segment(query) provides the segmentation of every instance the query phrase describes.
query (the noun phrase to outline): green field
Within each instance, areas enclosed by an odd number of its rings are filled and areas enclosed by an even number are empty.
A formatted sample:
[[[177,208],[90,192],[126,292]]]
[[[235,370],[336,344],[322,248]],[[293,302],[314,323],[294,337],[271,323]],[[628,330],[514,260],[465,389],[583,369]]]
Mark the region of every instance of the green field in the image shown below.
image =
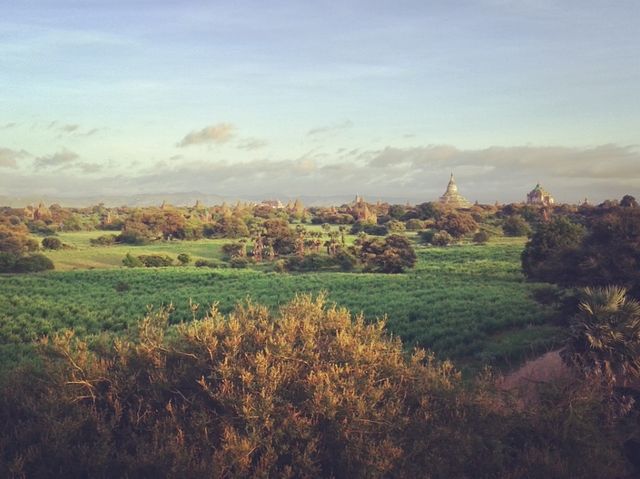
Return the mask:
[[[101,232],[60,234],[61,239],[75,248],[48,253],[59,271],[32,275],[0,276],[0,345],[8,357],[32,340],[65,328],[73,328],[81,334],[126,330],[142,317],[149,306],[174,305],[173,322],[189,321],[192,317],[188,302],[200,303],[202,310],[215,301],[223,312],[229,312],[237,302],[248,298],[274,307],[298,293],[327,291],[329,300],[372,319],[387,315],[388,330],[406,342],[430,348],[442,356],[473,364],[516,361],[550,346],[560,333],[560,329],[548,323],[551,313],[531,299],[531,291],[538,286],[525,282],[520,271],[519,257],[523,246],[523,240],[502,240],[485,245],[466,245],[443,248],[417,247],[419,260],[415,269],[400,275],[325,272],[304,274],[269,273],[262,271],[184,267],[127,269],[120,267],[122,257],[128,252],[135,254],[159,253],[173,255],[186,251],[196,258],[219,259],[221,246],[226,240],[206,240],[190,242],[170,242],[138,247],[134,246],[91,247],[88,240]]]

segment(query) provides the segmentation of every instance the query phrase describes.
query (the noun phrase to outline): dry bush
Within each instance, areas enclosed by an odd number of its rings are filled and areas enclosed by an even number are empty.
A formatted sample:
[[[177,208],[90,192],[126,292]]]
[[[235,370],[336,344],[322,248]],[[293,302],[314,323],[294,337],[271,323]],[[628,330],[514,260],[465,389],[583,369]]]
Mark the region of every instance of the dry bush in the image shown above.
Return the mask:
[[[531,477],[534,470],[553,474],[539,477],[600,477],[602,456],[608,459],[607,470],[620,469],[620,459],[601,444],[608,438],[593,440],[593,416],[587,416],[585,429],[590,435],[583,441],[575,440],[570,424],[559,433],[557,425],[572,414],[575,403],[552,410],[517,411],[484,380],[479,387],[466,387],[450,362],[439,362],[422,350],[408,357],[398,339],[388,338],[382,322],[367,325],[362,317],[353,318],[347,310],[326,306],[323,297],[300,296],[273,314],[265,307],[247,303],[225,318],[214,306],[203,319],[168,329],[168,310],[148,314],[130,340],[102,337],[89,344],[68,332],[43,343],[46,371],[19,375],[0,394],[0,420],[4,426],[0,439],[0,475],[10,477],[356,477]],[[600,462],[592,465],[590,454]]]

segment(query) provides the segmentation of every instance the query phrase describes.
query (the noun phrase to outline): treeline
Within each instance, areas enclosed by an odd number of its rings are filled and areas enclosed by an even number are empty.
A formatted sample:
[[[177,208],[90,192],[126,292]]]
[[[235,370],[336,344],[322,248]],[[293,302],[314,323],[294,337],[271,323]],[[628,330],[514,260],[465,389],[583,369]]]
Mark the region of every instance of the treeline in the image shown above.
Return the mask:
[[[522,265],[525,275],[534,280],[555,283],[565,286],[595,286],[618,285],[629,289],[633,296],[640,298],[640,208],[633,197],[625,196],[620,203],[610,203],[596,207],[583,207],[578,211],[562,216],[558,215],[540,223],[530,237],[522,256]]]

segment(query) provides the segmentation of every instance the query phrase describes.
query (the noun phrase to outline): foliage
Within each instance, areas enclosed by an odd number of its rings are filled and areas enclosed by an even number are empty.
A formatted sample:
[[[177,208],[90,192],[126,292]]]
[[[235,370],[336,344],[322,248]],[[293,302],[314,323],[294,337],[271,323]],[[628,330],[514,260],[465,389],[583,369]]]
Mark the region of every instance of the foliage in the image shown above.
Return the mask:
[[[129,253],[127,253],[125,257],[122,261],[123,265],[130,268],[137,267],[142,267],[143,265],[142,261],[139,258],[135,257]]]
[[[407,220],[406,223],[406,229],[410,231],[417,231],[422,230],[425,226],[425,222],[421,220],[415,218]]]
[[[294,234],[286,220],[280,219],[267,219],[263,224],[264,232],[264,236],[267,242],[271,244],[276,254],[281,255],[285,255],[293,253],[295,250],[295,245]]]
[[[333,270],[348,271],[353,270],[356,264],[356,258],[349,253],[343,250],[332,256],[315,253],[308,254],[303,257],[293,256],[286,259],[283,267],[288,271],[302,272],[325,271]]]
[[[220,219],[215,226],[215,231],[218,236],[229,238],[239,238],[248,237],[250,233],[246,224],[241,218],[234,216],[227,216]]]
[[[435,246],[447,246],[453,242],[454,238],[446,231],[442,230],[434,233],[431,240],[431,244]]]
[[[604,286],[610,284],[620,284],[628,288],[633,295],[640,299],[640,208],[636,207],[617,208],[600,217],[593,220],[589,226],[589,231],[578,251],[581,260],[580,271],[577,276],[576,283],[580,285],[595,285]]]
[[[585,288],[579,307],[579,313],[571,320],[569,337],[563,354],[566,361],[587,375],[593,374],[615,382],[629,380],[640,376],[640,302],[627,297],[627,291],[623,288],[610,286],[603,288]]]
[[[507,236],[515,237],[520,236],[527,236],[531,233],[531,229],[529,225],[522,216],[518,215],[510,215],[504,222],[502,226],[503,231],[506,237]]]
[[[13,271],[19,273],[27,273],[45,271],[54,269],[54,264],[49,258],[42,254],[37,253],[33,253],[28,255],[17,258],[13,266]]]
[[[182,265],[188,265],[192,260],[192,256],[187,253],[179,253],[177,257],[178,262]]]
[[[403,222],[395,220],[391,220],[385,225],[389,233],[396,234],[401,234],[405,232],[406,228],[405,224]]]
[[[383,239],[385,240],[364,238],[359,246],[358,255],[367,270],[385,273],[402,273],[405,269],[414,267],[416,260],[416,254],[408,239],[400,235],[391,235]]]
[[[0,351],[9,351],[27,344],[33,339],[72,326],[80,336],[108,331],[124,332],[134,326],[133,320],[145,314],[148,305],[174,304],[173,322],[192,321],[189,299],[204,304],[215,300],[223,312],[230,312],[234,304],[248,296],[273,308],[291,299],[297,293],[327,291],[331,300],[354,311],[361,311],[371,318],[389,316],[388,329],[408,344],[428,347],[442,356],[476,362],[489,358],[498,362],[506,354],[515,361],[533,352],[529,345],[521,341],[511,342],[524,330],[539,333],[534,352],[545,350],[557,342],[562,330],[547,324],[552,314],[550,307],[536,304],[529,293],[537,285],[522,282],[519,259],[523,244],[519,239],[493,242],[481,248],[464,245],[454,248],[422,248],[417,250],[418,261],[409,274],[393,275],[360,273],[346,275],[338,272],[302,273],[294,275],[270,274],[254,270],[221,269],[226,265],[213,257],[194,260],[197,267],[73,270],[37,275],[0,277]],[[113,291],[119,280],[129,283],[131,290],[117,296]],[[167,251],[175,257],[185,243],[166,243]],[[116,246],[120,265],[126,253],[125,247]],[[208,241],[201,246],[209,251],[212,247]],[[87,246],[87,250],[92,253],[96,250]],[[74,255],[84,250],[73,250]]]
[[[450,211],[440,216],[436,221],[435,225],[439,230],[443,230],[450,234],[453,238],[459,238],[475,231],[479,228],[477,223],[470,214],[461,212]]]
[[[385,225],[380,225],[369,222],[363,221],[358,221],[353,224],[350,230],[350,234],[357,234],[363,232],[370,235],[379,236],[383,236],[387,235],[389,231]]]
[[[490,237],[489,233],[484,230],[481,230],[474,234],[473,238],[473,242],[477,244],[483,244],[488,242],[490,238]]]
[[[93,246],[109,246],[115,244],[118,238],[118,235],[110,234],[102,235],[96,238],[91,238],[89,243]]]
[[[549,223],[541,223],[527,245],[523,254],[523,270],[528,277],[539,280],[574,286],[605,286],[611,284],[616,284],[626,287],[633,296],[640,298],[640,207],[620,207],[614,205],[596,213],[587,219],[587,228],[572,223],[566,218],[556,218]]]
[[[524,274],[528,277],[540,281],[554,282],[566,284],[575,281],[578,260],[577,253],[585,233],[584,228],[580,225],[573,223],[568,219],[563,217],[556,217],[552,221],[540,223],[528,241],[522,254],[522,266]]]
[[[322,297],[299,296],[275,313],[252,303],[237,307],[226,318],[213,306],[203,319],[168,330],[169,313],[165,308],[147,315],[138,325],[135,336],[113,341],[106,337],[89,344],[68,331],[43,342],[41,368],[18,372],[0,390],[0,475],[7,477],[343,477],[364,478],[403,477],[458,478],[586,478],[621,477],[627,471],[611,430],[602,423],[603,402],[597,391],[578,386],[552,389],[524,410],[493,389],[490,379],[466,386],[453,366],[419,349],[408,357],[399,340],[388,337],[381,322],[367,324],[362,316],[353,318],[347,310],[326,306]]]
[[[243,257],[232,257],[229,263],[232,268],[240,269],[247,268],[249,264],[249,260],[247,258]]]
[[[228,243],[223,245],[222,250],[227,259],[236,258],[242,258],[246,256],[246,243],[236,242],[238,243]]]
[[[59,238],[55,237],[46,237],[42,239],[42,245],[43,249],[52,250],[58,250],[63,248],[63,244],[61,240]]]
[[[165,267],[173,265],[173,260],[170,256],[164,255],[141,255],[137,257],[145,267]]]

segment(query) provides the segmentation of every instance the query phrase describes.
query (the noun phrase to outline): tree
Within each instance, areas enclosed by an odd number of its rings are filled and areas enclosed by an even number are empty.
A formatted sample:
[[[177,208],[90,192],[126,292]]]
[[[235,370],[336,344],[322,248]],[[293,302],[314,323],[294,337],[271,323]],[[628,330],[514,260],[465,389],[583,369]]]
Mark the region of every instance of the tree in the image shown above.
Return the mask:
[[[18,258],[13,267],[13,271],[19,273],[25,273],[45,271],[54,269],[54,264],[50,259],[42,254],[34,253],[29,255]]]
[[[588,235],[586,236],[580,249],[581,261],[580,268],[582,273],[577,284],[584,285],[601,285],[617,284],[627,287],[636,298],[640,298],[640,208],[628,207],[616,208],[591,222]]]
[[[529,225],[522,216],[518,215],[512,215],[507,218],[504,222],[502,226],[503,231],[505,236],[516,237],[522,236],[526,236],[531,233],[531,229]]]
[[[414,250],[409,241],[406,237],[399,235],[391,235],[383,239],[375,238],[365,238],[360,241],[358,255],[367,270],[385,273],[402,273],[405,269],[414,267],[417,258]]]
[[[522,265],[524,274],[529,278],[534,280],[566,284],[570,284],[576,281],[578,274],[578,252],[586,232],[583,226],[573,223],[565,217],[558,217],[549,222],[541,223],[528,241],[522,254]]]
[[[447,246],[453,242],[454,238],[446,231],[442,230],[443,231],[438,231],[434,233],[432,237],[430,242],[435,246]]]
[[[579,307],[579,312],[570,322],[569,336],[562,357],[571,365],[576,367],[585,375],[596,375],[615,383],[636,378],[640,375],[640,303],[628,297],[626,289],[614,286],[602,288],[585,288]]]
[[[624,208],[633,208],[638,207],[638,203],[634,197],[630,195],[624,195],[620,202],[620,206]]]
[[[289,226],[288,221],[278,218],[266,220],[263,224],[265,240],[265,245],[271,245],[272,255],[285,255],[293,253],[295,250],[295,238],[294,233]]]
[[[215,227],[215,230],[218,235],[228,238],[237,238],[248,237],[250,233],[246,223],[240,218],[236,216],[225,216],[218,221]]]
[[[452,211],[444,214],[438,219],[436,221],[435,226],[439,229],[445,231],[455,238],[460,238],[465,235],[474,232],[479,228],[477,223],[470,214]]]
[[[42,239],[42,247],[45,249],[54,250],[58,250],[63,248],[63,244],[61,240],[59,238],[53,237],[46,237]]]

